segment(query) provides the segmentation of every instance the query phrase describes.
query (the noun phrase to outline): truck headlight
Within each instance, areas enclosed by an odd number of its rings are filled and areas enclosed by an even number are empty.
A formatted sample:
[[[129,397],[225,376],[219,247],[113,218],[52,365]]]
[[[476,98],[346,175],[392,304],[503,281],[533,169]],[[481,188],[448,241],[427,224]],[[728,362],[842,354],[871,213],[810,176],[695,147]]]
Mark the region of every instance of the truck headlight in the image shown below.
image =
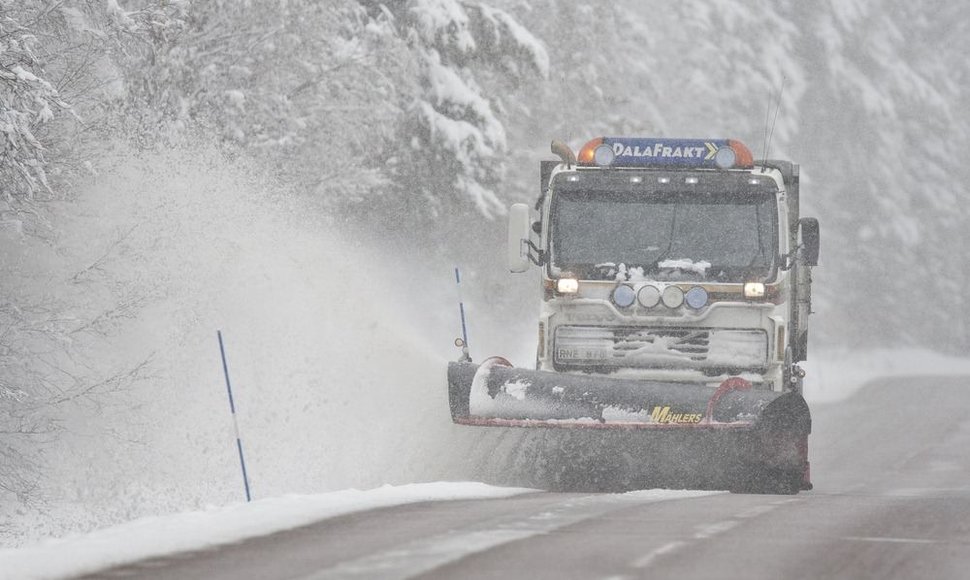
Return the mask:
[[[760,282],[749,282],[744,284],[744,288],[743,290],[745,298],[763,298],[765,295],[765,285]]]
[[[561,278],[557,280],[556,289],[561,294],[573,294],[578,292],[578,280],[574,278]]]

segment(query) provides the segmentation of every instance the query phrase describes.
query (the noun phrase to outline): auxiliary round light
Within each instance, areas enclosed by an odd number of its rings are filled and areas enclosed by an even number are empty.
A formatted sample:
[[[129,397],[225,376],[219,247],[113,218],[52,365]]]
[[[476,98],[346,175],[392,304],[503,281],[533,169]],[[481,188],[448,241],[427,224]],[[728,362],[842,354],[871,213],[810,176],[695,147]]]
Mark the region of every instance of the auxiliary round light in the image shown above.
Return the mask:
[[[683,290],[676,286],[668,286],[663,290],[662,297],[663,304],[669,308],[673,309],[678,308],[684,303],[685,296]]]
[[[685,302],[690,308],[697,309],[703,308],[708,302],[709,296],[707,291],[703,287],[696,286],[687,291],[685,297]]]
[[[603,144],[596,147],[594,151],[594,164],[601,166],[608,166],[612,164],[615,158],[615,153],[612,147],[605,144]]]
[[[661,295],[660,291],[657,287],[650,285],[646,285],[641,288],[638,293],[638,299],[641,305],[647,308],[652,308],[658,305],[661,299]]]
[[[720,147],[716,153],[714,159],[716,166],[722,169],[733,168],[737,160],[737,154],[731,147],[726,146],[724,147]]]
[[[618,306],[622,308],[627,308],[633,305],[636,300],[636,294],[632,287],[622,284],[615,288],[612,294],[612,301]]]

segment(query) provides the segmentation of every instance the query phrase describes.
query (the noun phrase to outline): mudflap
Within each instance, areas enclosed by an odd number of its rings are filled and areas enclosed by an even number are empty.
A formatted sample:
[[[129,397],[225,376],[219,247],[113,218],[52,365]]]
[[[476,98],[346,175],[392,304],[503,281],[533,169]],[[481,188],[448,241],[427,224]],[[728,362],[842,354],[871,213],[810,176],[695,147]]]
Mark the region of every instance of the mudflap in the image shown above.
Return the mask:
[[[562,465],[562,489],[586,488],[578,482],[609,481],[615,467],[599,470],[622,455],[632,470],[626,485],[630,488],[647,486],[722,489],[750,493],[794,493],[811,487],[807,457],[807,439],[811,429],[810,409],[799,393],[754,390],[748,382],[734,376],[715,387],[699,384],[639,380],[596,375],[569,374],[514,368],[504,359],[495,357],[480,364],[451,362],[448,369],[449,406],[454,423],[481,427],[544,428],[559,431],[542,437],[551,461]]]
[[[811,431],[811,416],[807,403],[799,393],[789,391],[771,403],[765,410],[756,426],[740,442],[740,460],[734,467],[734,472],[730,478],[730,491],[738,493],[748,493],[795,494],[802,490],[812,490],[808,457],[808,438]]]

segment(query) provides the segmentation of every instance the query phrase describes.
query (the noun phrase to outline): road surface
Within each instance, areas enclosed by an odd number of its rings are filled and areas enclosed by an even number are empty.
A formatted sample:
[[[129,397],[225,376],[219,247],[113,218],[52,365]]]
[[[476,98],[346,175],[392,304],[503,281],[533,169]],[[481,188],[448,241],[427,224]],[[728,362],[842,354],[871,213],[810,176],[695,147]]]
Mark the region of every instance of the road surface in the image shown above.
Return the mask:
[[[627,494],[537,493],[505,499],[417,504],[355,514],[229,546],[150,560],[105,571],[86,578],[217,579],[289,579],[312,580],[367,578],[574,578],[593,579],[650,578],[788,579],[803,578],[970,578],[970,378],[911,378],[870,385],[842,404],[815,407],[811,455],[815,490],[791,496],[684,493],[648,491]]]

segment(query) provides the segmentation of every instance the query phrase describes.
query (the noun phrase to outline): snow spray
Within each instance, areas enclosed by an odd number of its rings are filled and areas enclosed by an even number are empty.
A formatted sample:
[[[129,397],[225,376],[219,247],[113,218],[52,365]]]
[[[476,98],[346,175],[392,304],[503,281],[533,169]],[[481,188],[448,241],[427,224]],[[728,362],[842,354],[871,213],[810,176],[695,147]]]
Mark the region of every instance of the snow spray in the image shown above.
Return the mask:
[[[221,330],[217,330],[217,334],[227,390],[237,446],[244,484],[246,498],[247,502],[251,501],[250,489],[245,465],[244,456],[238,425],[227,364],[223,340]]]
[[[462,355],[461,360],[465,362],[470,362],[471,358],[469,354],[467,332],[464,307],[461,292],[461,282],[459,269],[456,265],[455,270],[455,275],[458,292],[462,338],[456,341],[456,346],[459,346],[462,350]]]

